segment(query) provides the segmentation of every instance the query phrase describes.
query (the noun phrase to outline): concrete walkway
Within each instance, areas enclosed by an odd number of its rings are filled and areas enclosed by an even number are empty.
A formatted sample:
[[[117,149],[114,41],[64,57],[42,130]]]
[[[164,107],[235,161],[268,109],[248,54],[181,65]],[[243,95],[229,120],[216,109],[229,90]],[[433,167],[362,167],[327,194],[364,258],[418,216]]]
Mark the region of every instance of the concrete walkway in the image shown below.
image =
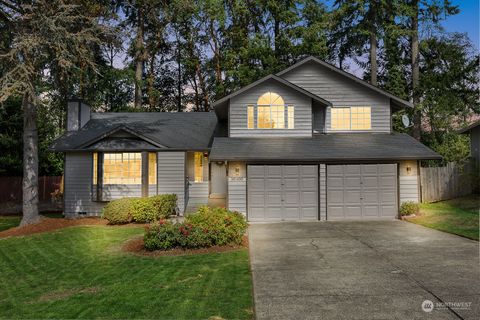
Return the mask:
[[[258,319],[480,319],[480,301],[479,242],[400,221],[372,221],[368,222],[327,222],[252,224],[249,228],[250,256],[254,288],[255,312]],[[430,312],[422,311],[422,303],[426,300],[432,301],[435,308]],[[449,309],[441,306],[439,302],[463,303]]]

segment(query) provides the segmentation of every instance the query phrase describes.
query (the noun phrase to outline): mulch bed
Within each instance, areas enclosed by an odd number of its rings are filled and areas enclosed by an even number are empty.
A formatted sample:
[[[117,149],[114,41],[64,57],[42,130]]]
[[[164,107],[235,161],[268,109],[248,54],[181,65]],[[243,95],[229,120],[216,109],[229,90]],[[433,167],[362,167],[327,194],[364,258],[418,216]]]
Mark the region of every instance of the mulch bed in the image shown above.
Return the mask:
[[[107,225],[107,220],[99,218],[89,217],[77,219],[51,218],[41,216],[41,220],[39,223],[30,225],[14,227],[0,232],[0,238],[29,235],[32,234],[52,231],[67,227],[75,226],[88,225]]]
[[[148,251],[144,248],[144,244],[143,237],[137,237],[126,242],[122,247],[122,251],[142,256],[176,256],[193,255],[200,254],[217,253],[233,251],[238,250],[244,248],[248,248],[248,237],[244,236],[242,245],[215,246],[207,248],[193,249],[187,249],[177,248],[164,251],[162,250]]]

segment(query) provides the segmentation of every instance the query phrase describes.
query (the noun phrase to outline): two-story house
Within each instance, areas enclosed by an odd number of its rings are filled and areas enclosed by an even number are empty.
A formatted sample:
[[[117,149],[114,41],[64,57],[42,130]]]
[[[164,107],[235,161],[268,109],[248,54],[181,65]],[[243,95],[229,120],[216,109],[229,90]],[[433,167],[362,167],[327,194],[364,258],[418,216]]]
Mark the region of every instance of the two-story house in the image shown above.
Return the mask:
[[[244,213],[250,221],[373,219],[395,219],[398,215],[399,205],[405,201],[419,201],[418,161],[425,159],[439,159],[440,156],[408,135],[393,132],[391,119],[394,112],[412,106],[410,102],[403,100],[323,61],[310,57],[276,74],[265,77],[215,102],[214,112],[198,113],[91,113],[89,107],[81,101],[70,101],[68,107],[68,131],[54,143],[53,149],[65,153],[64,199],[66,216],[99,215],[104,204],[112,199],[174,193],[178,195],[179,208],[182,213],[189,207],[208,203],[210,198],[225,203],[226,207]]]

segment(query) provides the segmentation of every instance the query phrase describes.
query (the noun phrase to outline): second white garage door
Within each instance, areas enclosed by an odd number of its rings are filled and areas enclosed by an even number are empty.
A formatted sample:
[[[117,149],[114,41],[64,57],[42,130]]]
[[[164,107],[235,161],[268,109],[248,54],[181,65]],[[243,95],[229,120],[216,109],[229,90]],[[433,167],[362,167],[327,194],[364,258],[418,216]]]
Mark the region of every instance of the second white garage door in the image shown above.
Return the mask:
[[[327,165],[327,220],[356,219],[377,219],[381,218],[394,219],[397,215],[397,168],[396,164],[361,164],[357,165]]]
[[[314,165],[249,165],[247,169],[247,191],[248,221],[254,221],[314,220],[318,220],[318,166]]]

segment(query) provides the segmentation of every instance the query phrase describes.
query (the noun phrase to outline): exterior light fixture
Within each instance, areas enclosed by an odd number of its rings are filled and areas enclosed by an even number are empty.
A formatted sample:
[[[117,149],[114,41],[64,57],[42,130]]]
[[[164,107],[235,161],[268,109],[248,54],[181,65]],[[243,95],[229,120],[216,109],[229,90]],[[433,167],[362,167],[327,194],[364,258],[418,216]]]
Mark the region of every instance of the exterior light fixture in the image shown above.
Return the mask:
[[[410,175],[412,170],[413,169],[409,166],[407,166],[406,169],[407,175]]]

